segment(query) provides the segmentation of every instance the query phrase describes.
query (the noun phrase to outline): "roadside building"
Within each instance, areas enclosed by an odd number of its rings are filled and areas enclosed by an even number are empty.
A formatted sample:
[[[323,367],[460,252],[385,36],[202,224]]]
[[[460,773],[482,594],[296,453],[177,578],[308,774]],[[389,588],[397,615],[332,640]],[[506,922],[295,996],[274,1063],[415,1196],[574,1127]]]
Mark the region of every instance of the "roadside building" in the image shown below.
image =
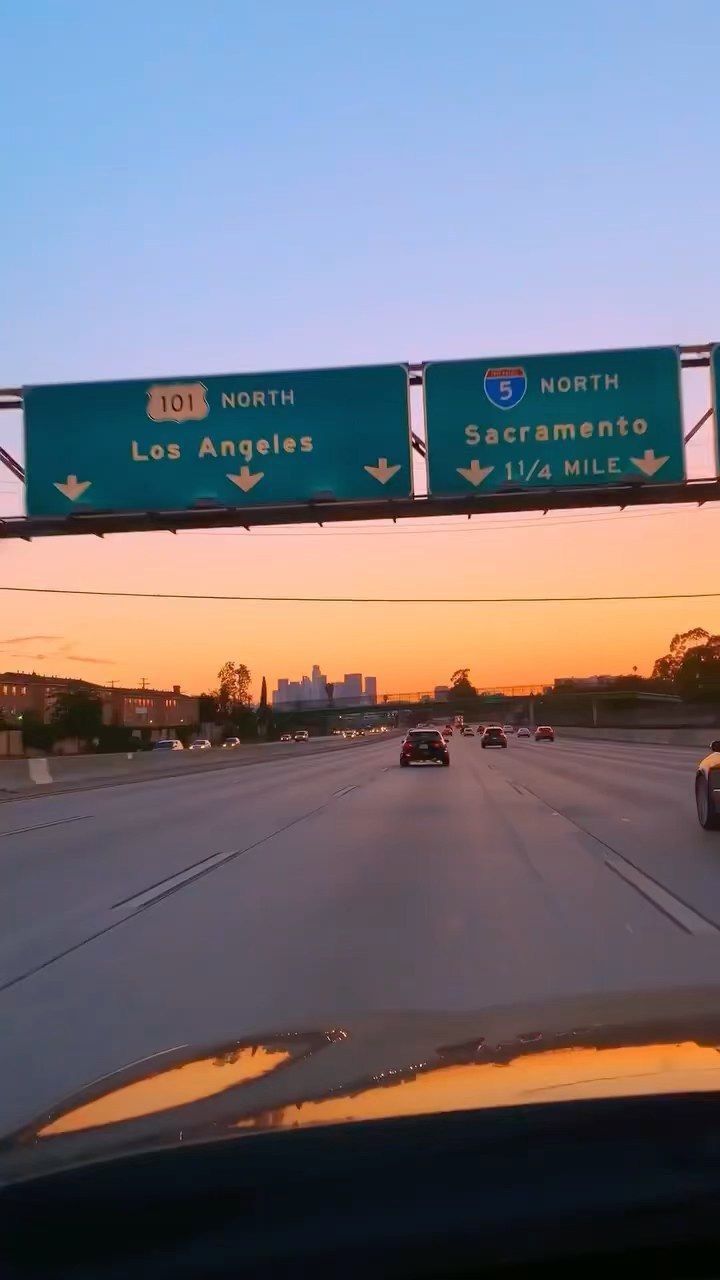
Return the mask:
[[[73,691],[84,692],[101,700],[103,708],[103,724],[148,731],[148,736],[158,736],[158,731],[164,732],[197,726],[199,719],[199,698],[182,693],[178,684],[169,690],[135,687],[106,686],[68,677],[50,677],[34,673],[0,672],[0,710],[6,720],[20,724],[28,713],[47,725],[51,722],[54,705],[58,696]]]

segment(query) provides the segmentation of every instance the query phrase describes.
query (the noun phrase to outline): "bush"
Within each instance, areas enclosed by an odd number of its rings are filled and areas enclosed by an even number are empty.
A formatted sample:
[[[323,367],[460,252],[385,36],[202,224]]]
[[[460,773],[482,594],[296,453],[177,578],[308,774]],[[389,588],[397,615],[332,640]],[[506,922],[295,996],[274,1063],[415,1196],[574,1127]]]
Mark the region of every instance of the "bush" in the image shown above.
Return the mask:
[[[25,713],[22,725],[22,735],[23,747],[26,751],[29,748],[51,753],[58,735],[55,727],[51,725],[46,725],[31,713]]]
[[[98,743],[96,750],[100,753],[136,752],[143,749],[143,744],[140,738],[133,735],[133,731],[129,728],[118,726],[103,726],[96,735]]]

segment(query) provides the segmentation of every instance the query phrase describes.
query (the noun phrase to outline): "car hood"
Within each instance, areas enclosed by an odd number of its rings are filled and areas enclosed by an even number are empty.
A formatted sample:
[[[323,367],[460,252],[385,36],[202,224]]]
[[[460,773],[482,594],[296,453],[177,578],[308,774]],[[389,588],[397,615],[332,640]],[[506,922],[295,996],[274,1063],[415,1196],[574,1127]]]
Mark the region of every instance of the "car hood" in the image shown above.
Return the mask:
[[[463,1110],[637,1095],[720,1090],[720,986],[499,1006],[474,1013],[385,1013],[302,1029],[286,1029],[177,1049],[158,1049],[146,1058],[89,1084],[0,1141],[0,1180],[5,1183],[136,1151],[303,1127]]]

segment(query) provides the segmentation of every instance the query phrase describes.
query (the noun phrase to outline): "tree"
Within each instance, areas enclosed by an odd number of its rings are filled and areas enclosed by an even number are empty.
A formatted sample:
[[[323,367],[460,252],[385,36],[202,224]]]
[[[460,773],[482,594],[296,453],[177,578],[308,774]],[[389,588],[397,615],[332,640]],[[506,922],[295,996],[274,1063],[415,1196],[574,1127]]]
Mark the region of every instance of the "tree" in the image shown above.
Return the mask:
[[[717,697],[720,692],[720,636],[712,635],[705,643],[687,649],[675,677],[675,688],[685,698],[699,697],[711,695]]]
[[[243,663],[236,663],[232,659],[223,665],[218,673],[218,686],[216,697],[219,710],[221,714],[230,715],[235,706],[248,706],[252,701],[250,688],[251,682],[251,674],[247,666]]]
[[[103,721],[103,705],[100,697],[82,690],[69,690],[56,696],[51,715],[51,721],[60,736],[73,737],[86,740],[98,737]]]
[[[653,678],[674,682],[679,672],[687,652],[692,648],[702,644],[710,639],[709,633],[702,628],[695,628],[683,633],[678,633],[672,639],[669,652],[655,662],[652,674]]]
[[[201,694],[199,698],[199,723],[214,722],[218,714],[218,699],[217,692]]]
[[[236,667],[237,691],[237,701],[244,706],[248,706],[252,703],[251,682],[251,672],[245,663],[238,663]]]
[[[266,676],[262,677],[260,700],[256,713],[256,725],[258,735],[263,738],[267,736],[268,728],[272,718],[268,707],[267,696],[267,685]]]
[[[455,698],[472,697],[477,696],[477,691],[470,681],[469,676],[470,668],[464,668],[454,671],[451,677],[450,696]]]
[[[653,669],[653,677],[671,684],[680,695],[685,698],[716,696],[720,693],[720,635],[712,635],[702,628],[695,628],[673,636],[668,654],[657,660]]]

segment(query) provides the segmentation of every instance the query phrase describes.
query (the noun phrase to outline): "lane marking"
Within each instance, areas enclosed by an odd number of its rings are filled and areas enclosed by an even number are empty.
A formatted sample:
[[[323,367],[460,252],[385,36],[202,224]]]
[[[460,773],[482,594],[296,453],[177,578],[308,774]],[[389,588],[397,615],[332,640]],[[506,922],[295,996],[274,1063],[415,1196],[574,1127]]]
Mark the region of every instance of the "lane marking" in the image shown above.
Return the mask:
[[[193,864],[184,870],[157,883],[151,887],[113,904],[111,910],[117,910],[123,907],[138,909],[175,890],[185,884],[205,874],[216,866],[237,855],[232,852],[228,853],[222,851]]]
[[[176,883],[178,875],[159,882],[134,897],[145,899],[140,905],[131,906],[133,898],[126,899],[111,906],[108,911],[116,910],[124,906],[130,908],[120,914],[119,918],[97,929],[92,933],[0,984],[0,993],[28,979],[69,955],[78,951],[122,925],[144,910],[187,885],[212,872],[217,866],[224,865],[268,842],[325,809],[328,802],[324,802],[309,811],[296,817],[281,827],[264,835],[249,845],[228,853],[214,854],[193,864],[180,873],[180,883]],[[193,875],[187,874],[195,868],[199,868]],[[149,896],[154,888],[159,891]]]
[[[648,873],[643,871],[627,857],[616,850],[603,839],[574,819],[559,811],[559,816],[606,851],[604,862],[608,869],[614,872],[630,885],[663,914],[686,932],[695,935],[720,935],[720,927],[674,893],[663,886]],[[528,787],[527,792],[547,808],[551,808],[548,802]]]
[[[720,931],[716,926],[663,887],[620,855],[615,854],[605,858],[605,865],[638,891],[647,900],[687,933],[695,936],[706,935],[717,935]]]
[[[341,797],[358,788],[360,784],[353,784],[342,788],[337,791],[333,792],[333,796],[337,798]]]
[[[95,815],[77,815],[48,822],[33,825],[5,832],[0,832],[0,838],[4,838],[68,823],[90,819]]]
[[[326,809],[330,802],[323,801],[312,809],[295,817],[281,827],[267,833],[250,844],[234,851],[212,854],[191,864],[173,876],[157,882],[131,897],[119,901],[107,908],[107,912],[118,911],[123,907],[127,908],[118,917],[83,938],[0,984],[1,993],[34,976],[55,963],[78,951],[116,929],[140,913],[221,866],[252,851]],[[158,779],[147,779],[151,786]],[[312,754],[325,754],[318,751]],[[80,815],[90,817],[95,815]]]

